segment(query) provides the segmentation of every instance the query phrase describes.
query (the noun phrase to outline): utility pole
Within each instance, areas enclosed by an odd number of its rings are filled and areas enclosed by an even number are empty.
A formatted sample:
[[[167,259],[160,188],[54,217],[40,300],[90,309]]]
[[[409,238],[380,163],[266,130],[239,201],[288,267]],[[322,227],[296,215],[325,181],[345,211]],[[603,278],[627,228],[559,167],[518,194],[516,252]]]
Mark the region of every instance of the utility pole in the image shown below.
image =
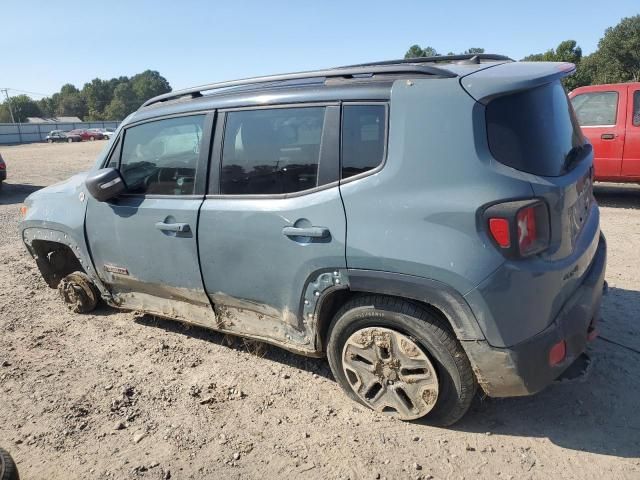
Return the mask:
[[[0,89],[1,92],[2,90],[5,94],[7,100],[7,104],[9,109],[12,122],[12,123],[16,123],[14,118],[10,101],[10,99],[7,88],[3,88],[5,89]]]

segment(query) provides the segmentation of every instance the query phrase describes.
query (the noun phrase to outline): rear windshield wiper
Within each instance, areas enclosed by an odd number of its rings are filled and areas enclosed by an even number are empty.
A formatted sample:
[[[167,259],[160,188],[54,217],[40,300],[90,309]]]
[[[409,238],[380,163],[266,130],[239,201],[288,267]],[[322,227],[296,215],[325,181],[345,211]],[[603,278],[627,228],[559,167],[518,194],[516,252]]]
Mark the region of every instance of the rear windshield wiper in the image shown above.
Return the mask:
[[[569,172],[573,167],[577,163],[583,159],[591,153],[592,147],[590,143],[584,143],[584,144],[573,147],[568,153],[565,158],[563,168],[564,172]]]

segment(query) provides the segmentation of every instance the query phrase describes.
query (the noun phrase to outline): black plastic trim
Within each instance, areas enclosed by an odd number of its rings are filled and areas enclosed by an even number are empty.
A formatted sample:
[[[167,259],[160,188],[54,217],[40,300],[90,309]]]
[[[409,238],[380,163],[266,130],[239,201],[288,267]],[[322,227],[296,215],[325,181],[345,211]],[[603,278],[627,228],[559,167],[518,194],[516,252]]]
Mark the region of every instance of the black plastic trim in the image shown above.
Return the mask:
[[[436,280],[396,273],[370,270],[348,269],[349,284],[351,291],[372,293],[395,296],[427,303],[441,311],[449,321],[456,335],[459,340],[485,340],[484,336],[473,313],[461,294],[450,286]]]

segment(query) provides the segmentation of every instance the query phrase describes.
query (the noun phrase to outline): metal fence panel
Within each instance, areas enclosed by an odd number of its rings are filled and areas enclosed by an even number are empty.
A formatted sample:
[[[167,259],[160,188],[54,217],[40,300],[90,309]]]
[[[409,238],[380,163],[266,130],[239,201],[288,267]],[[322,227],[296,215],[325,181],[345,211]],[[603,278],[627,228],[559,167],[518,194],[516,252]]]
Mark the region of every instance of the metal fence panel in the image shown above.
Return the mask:
[[[19,124],[9,123],[0,123],[0,145],[7,145],[39,142],[44,141],[49,132],[53,130],[60,130],[67,131],[79,128],[107,128],[116,129],[120,122],[116,121],[100,121],[98,122],[57,123],[23,123]]]

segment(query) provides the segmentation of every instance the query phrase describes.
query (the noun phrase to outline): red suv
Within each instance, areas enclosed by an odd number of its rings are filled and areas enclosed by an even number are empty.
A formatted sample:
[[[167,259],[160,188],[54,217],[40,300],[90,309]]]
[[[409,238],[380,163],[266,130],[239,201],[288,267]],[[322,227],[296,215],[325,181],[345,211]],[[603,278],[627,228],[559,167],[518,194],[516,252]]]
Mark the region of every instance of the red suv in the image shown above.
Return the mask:
[[[97,139],[99,140],[103,139],[104,135],[100,132],[92,131],[94,130],[79,129],[75,129],[67,133],[70,135],[79,135],[83,141],[88,140],[93,141]]]
[[[577,88],[569,94],[580,125],[584,134],[590,141],[594,149],[595,180],[604,181],[640,183],[640,82],[633,83],[596,85]]]

